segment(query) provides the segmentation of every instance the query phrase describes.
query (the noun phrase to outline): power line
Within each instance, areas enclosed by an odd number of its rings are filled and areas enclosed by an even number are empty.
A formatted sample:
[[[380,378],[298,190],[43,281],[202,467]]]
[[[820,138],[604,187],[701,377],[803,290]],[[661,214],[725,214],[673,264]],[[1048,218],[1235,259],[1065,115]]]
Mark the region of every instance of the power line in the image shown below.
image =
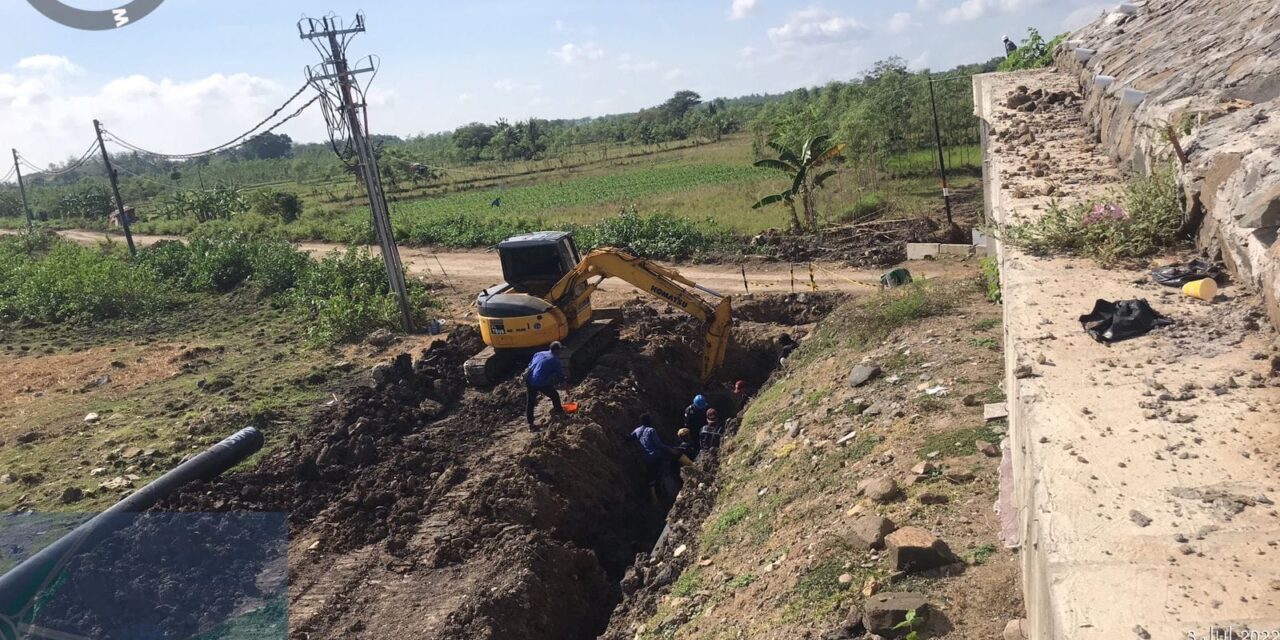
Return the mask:
[[[97,150],[97,141],[95,140],[90,145],[86,151],[76,160],[61,169],[55,170],[43,169],[19,154],[19,158],[20,162],[36,172],[31,177],[51,178],[70,173],[79,168],[89,161]]]
[[[130,151],[161,158],[173,160],[189,160],[209,156],[237,147],[256,135],[264,135],[273,131],[296,117],[317,101],[319,97],[314,97],[289,115],[270,127],[259,131],[266,123],[273,119],[298,98],[310,85],[305,83],[298,91],[266,118],[247,131],[227,142],[199,152],[176,154],[170,154],[151,151],[123,140],[120,136],[109,130],[105,130],[111,141]]]

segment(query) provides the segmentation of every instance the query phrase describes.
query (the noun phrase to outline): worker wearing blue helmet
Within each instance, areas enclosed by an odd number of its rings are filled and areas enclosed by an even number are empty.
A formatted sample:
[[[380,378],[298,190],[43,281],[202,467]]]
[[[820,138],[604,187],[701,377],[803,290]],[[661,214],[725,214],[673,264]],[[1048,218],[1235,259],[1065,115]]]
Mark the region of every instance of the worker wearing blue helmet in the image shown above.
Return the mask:
[[[692,402],[686,409],[684,413],[684,427],[689,429],[691,433],[693,442],[699,442],[701,438],[701,431],[707,420],[707,411],[710,407],[709,403],[703,395],[699,394],[694,397]]]

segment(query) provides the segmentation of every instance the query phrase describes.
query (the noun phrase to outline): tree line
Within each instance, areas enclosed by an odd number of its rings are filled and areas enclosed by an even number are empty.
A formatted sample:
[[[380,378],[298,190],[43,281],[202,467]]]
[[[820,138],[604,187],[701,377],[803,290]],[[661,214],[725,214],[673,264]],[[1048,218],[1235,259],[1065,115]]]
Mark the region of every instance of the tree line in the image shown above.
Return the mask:
[[[904,59],[895,57],[879,61],[857,78],[783,93],[705,100],[693,90],[680,90],[661,103],[632,113],[577,119],[540,119],[469,123],[446,132],[406,137],[373,135],[383,180],[395,185],[420,185],[444,178],[452,168],[497,163],[560,160],[564,165],[573,154],[609,156],[609,149],[687,141],[714,142],[726,135],[748,130],[755,138],[756,158],[776,157],[767,141],[796,151],[818,135],[847,145],[846,158],[880,157],[933,147],[935,103],[944,146],[975,144],[978,135],[972,114],[971,74],[996,70],[1004,58],[957,67],[942,73],[910,70]],[[208,208],[210,202],[235,205],[243,203],[225,192],[266,183],[323,183],[338,180],[353,170],[327,143],[298,144],[286,135],[270,133],[254,137],[238,148],[193,160],[177,161],[135,152],[112,153],[112,161],[119,169],[122,192],[127,202],[173,201],[156,209],[167,215],[181,215],[183,201],[196,208]],[[90,162],[75,170],[55,177],[30,176],[28,183],[33,210],[39,217],[103,219],[114,209],[101,164]],[[23,216],[16,188],[0,185],[0,216]],[[1043,42],[1032,47],[1027,58],[1045,59]]]

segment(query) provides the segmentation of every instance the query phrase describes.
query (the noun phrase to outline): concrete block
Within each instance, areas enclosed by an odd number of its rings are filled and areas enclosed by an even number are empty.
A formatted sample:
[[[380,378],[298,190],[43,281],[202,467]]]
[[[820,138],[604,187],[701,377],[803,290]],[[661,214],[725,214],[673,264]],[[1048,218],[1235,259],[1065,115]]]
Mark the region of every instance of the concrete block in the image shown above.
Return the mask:
[[[974,246],[966,244],[939,244],[939,254],[945,256],[958,256],[965,257],[974,255]]]
[[[939,254],[941,246],[937,243],[907,243],[906,247],[908,260],[920,260],[932,258],[936,258]]]
[[[1006,404],[1002,402],[1000,403],[992,403],[984,405],[984,420],[988,421],[1007,418],[1009,414]]]

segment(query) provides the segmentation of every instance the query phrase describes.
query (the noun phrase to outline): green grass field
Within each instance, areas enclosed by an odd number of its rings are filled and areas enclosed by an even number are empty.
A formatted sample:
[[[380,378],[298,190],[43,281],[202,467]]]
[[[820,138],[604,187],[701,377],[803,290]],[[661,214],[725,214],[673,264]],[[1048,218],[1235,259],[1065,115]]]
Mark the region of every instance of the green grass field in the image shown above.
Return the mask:
[[[389,196],[397,240],[410,245],[485,246],[514,233],[550,228],[587,229],[630,209],[643,215],[662,214],[690,220],[710,234],[751,235],[770,228],[786,228],[789,216],[786,206],[776,205],[757,210],[751,206],[761,198],[790,186],[784,174],[752,166],[754,159],[750,137],[738,134],[717,143],[649,150],[644,154],[583,155],[579,163],[556,169],[546,162],[505,166],[510,173],[499,175],[497,166],[456,174],[441,184],[395,192]],[[933,151],[921,150],[888,158],[877,171],[847,165],[818,195],[820,216],[831,225],[875,216],[902,217],[941,214],[941,187],[932,167],[937,158]],[[371,242],[368,207],[359,204],[361,196],[353,180],[324,185],[283,185],[302,194],[306,209],[300,219],[281,228],[294,241]],[[953,190],[973,192],[979,185],[976,149],[957,148],[945,150],[952,167],[951,184]],[[135,224],[137,234],[187,234],[197,226],[193,219],[151,219]],[[277,225],[258,216],[242,216],[243,224],[256,227]],[[50,221],[47,225],[59,228],[76,226],[75,221]],[[17,227],[26,223],[18,219],[6,219],[4,226]]]

